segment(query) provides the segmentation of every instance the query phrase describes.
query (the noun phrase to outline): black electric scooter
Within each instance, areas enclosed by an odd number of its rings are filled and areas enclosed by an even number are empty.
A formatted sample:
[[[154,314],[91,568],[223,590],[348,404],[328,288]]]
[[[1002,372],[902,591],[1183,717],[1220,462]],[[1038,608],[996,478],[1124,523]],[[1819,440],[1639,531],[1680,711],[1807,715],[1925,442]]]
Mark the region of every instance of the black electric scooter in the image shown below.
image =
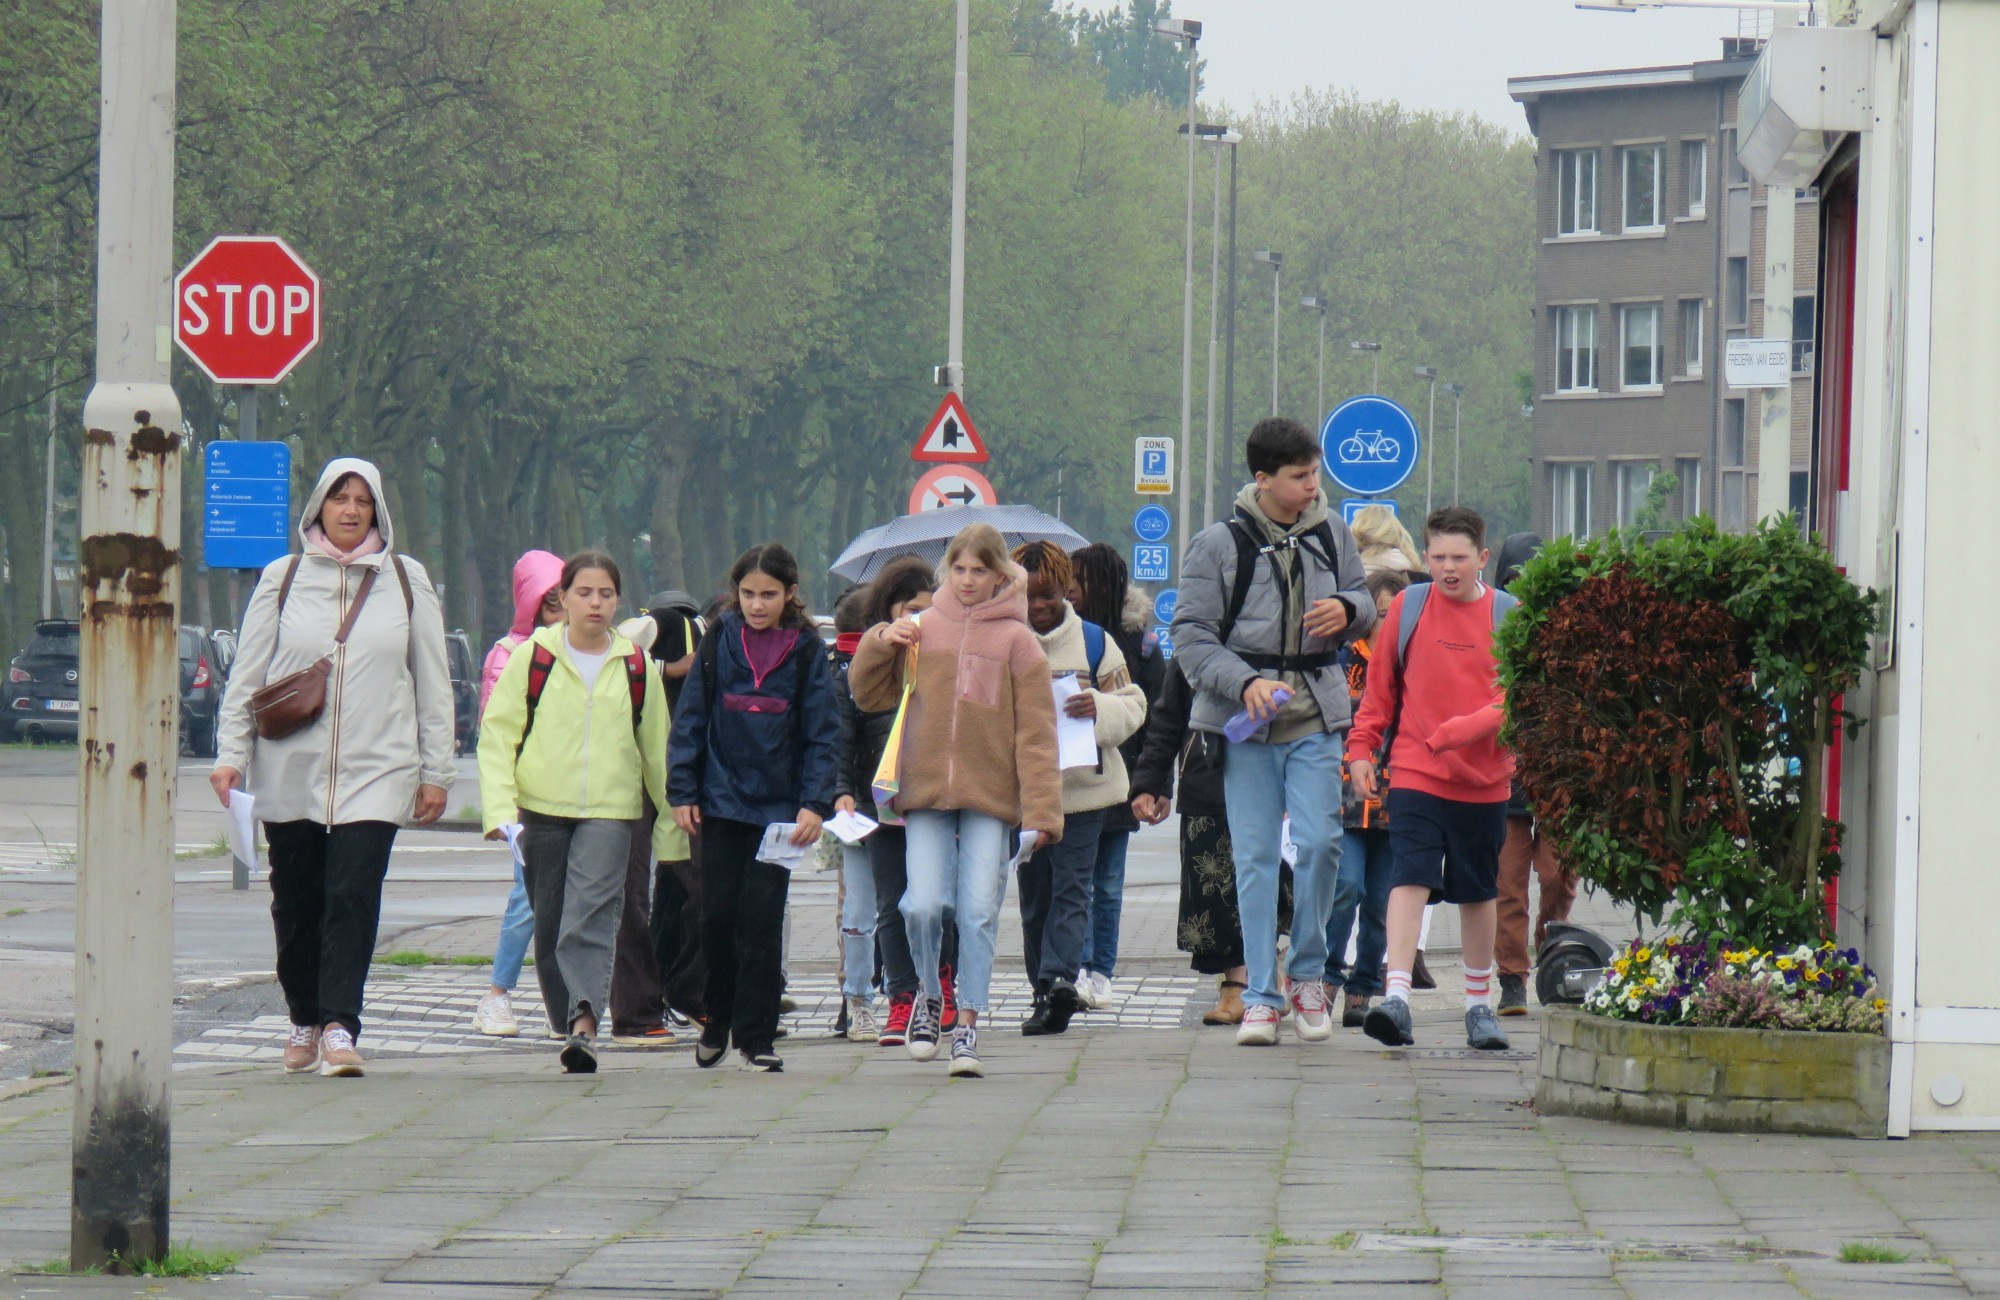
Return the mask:
[[[1587,927],[1564,922],[1553,922],[1548,926],[1546,941],[1537,949],[1535,969],[1536,994],[1539,1002],[1545,1005],[1581,1003],[1588,992],[1602,977],[1614,956],[1614,945]]]

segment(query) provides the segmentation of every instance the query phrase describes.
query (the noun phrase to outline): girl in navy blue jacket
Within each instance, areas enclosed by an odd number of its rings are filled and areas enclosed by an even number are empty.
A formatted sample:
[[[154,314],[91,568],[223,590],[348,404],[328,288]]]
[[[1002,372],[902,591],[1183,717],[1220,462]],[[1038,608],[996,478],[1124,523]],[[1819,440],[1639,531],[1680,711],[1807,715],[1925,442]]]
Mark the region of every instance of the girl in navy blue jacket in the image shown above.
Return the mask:
[[[700,831],[704,945],[708,961],[707,1023],[695,1050],[697,1064],[705,1068],[718,1064],[732,1041],[749,1065],[769,1072],[783,1069],[774,1049],[782,990],[782,924],[791,871],[757,858],[768,824],[797,823],[789,843],[802,847],[816,843],[833,804],[839,751],[838,722],[827,654],[798,596],[797,562],[784,546],[770,542],[747,551],[730,570],[732,606],[704,638],[681,694],[671,735],[668,797],[674,821],[690,834]]]

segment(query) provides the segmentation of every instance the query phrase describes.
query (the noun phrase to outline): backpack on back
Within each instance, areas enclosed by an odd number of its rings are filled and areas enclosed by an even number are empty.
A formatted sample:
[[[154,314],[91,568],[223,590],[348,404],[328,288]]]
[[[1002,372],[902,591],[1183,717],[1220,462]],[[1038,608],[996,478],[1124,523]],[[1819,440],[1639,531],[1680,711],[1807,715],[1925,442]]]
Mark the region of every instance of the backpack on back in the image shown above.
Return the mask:
[[[531,642],[532,648],[529,669],[526,702],[527,713],[516,755],[518,759],[532,730],[539,704],[556,661],[554,652],[540,642]],[[622,658],[627,677],[635,742],[642,723],[647,670],[645,651],[635,648]]]

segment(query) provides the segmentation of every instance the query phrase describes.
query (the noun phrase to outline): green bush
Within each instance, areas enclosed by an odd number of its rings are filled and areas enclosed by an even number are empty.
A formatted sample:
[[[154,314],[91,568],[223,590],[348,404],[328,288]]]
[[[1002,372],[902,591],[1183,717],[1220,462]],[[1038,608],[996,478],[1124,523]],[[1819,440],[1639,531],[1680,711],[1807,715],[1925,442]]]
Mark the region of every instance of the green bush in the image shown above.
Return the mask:
[[[1557,538],[1527,565],[1512,590],[1522,603],[1496,638],[1508,700],[1505,739],[1516,755],[1538,817],[1552,830],[1560,855],[1584,878],[1651,919],[1719,944],[1783,949],[1827,937],[1822,885],[1838,872],[1840,825],[1823,816],[1825,756],[1837,725],[1860,726],[1839,704],[1865,667],[1878,598],[1847,581],[1823,549],[1783,519],[1746,534],[1727,534],[1700,518],[1653,544],[1620,532],[1580,545]]]

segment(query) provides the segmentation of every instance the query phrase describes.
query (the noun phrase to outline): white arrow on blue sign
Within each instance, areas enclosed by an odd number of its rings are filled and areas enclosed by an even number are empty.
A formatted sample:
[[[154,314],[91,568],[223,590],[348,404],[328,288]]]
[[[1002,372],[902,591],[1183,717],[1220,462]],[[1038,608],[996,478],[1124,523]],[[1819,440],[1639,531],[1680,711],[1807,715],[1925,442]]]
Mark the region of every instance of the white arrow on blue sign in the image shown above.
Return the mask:
[[[209,568],[258,569],[289,552],[291,543],[290,498],[290,446],[282,442],[217,441],[209,445],[205,459],[203,560]]]
[[[1165,507],[1157,504],[1150,504],[1140,508],[1135,514],[1133,521],[1133,532],[1141,541],[1152,543],[1163,541],[1168,535],[1172,526],[1171,516]]]
[[[1168,588],[1161,591],[1156,597],[1154,603],[1154,610],[1156,621],[1163,624],[1171,624],[1177,611],[1178,593],[1177,588]]]
[[[1170,547],[1165,544],[1150,545],[1142,544],[1133,546],[1132,577],[1135,582],[1164,582],[1170,579]]]

